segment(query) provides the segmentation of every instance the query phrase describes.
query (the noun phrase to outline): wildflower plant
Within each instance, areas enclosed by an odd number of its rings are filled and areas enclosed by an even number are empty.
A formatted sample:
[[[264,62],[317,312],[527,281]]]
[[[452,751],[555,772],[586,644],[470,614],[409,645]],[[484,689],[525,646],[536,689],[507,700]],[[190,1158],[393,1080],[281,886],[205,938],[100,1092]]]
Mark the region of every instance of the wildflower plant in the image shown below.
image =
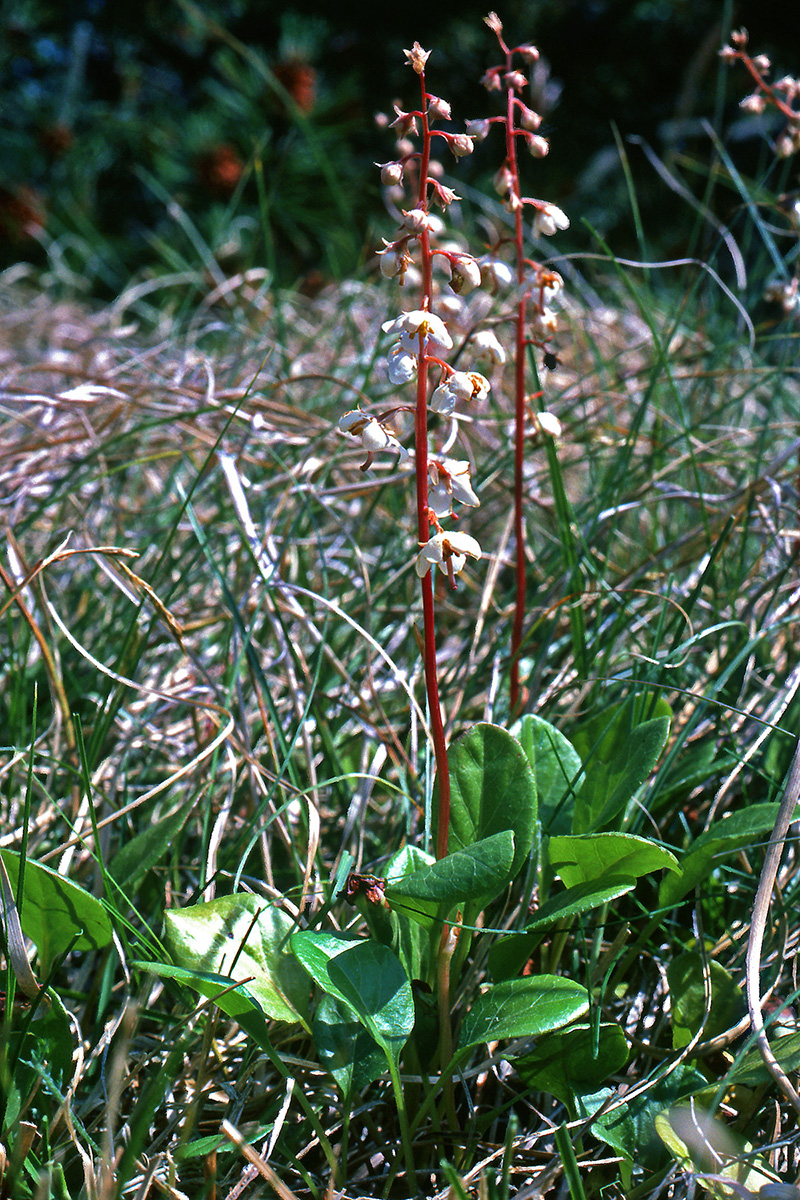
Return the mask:
[[[438,142],[457,159],[472,153],[475,136],[440,128],[453,117],[448,102],[426,90],[426,65],[429,54],[417,42],[405,53],[407,62],[419,79],[419,107],[406,112],[395,105],[395,118],[390,124],[398,133],[398,158],[380,165],[383,185],[396,190],[409,178],[415,188],[408,207],[401,208],[402,220],[397,235],[380,252],[381,274],[403,287],[413,263],[420,282],[415,306],[382,323],[382,331],[392,339],[385,361],[389,382],[398,387],[411,383],[416,387],[414,405],[399,405],[396,410],[409,409],[414,413],[413,456],[418,548],[413,559],[421,588],[425,682],[438,787],[437,859],[447,854],[449,819],[449,768],[440,700],[436,653],[433,564],[446,574],[452,589],[468,558],[480,559],[482,551],[476,539],[462,530],[446,530],[441,523],[456,518],[454,504],[476,507],[480,502],[471,480],[469,462],[451,459],[430,446],[429,412],[456,419],[461,406],[486,399],[491,382],[477,370],[455,369],[446,358],[455,346],[446,321],[435,310],[438,295],[434,284],[434,261],[438,255],[449,267],[449,289],[456,295],[471,291],[483,283],[479,260],[466,252],[437,245],[437,234],[442,225],[432,206],[445,210],[459,197],[439,181],[431,154]],[[351,411],[339,419],[339,429],[360,436],[368,450],[398,448],[398,442],[379,419]]]
[[[446,101],[427,90],[427,51],[406,51],[419,99],[391,122],[399,139],[394,159],[379,166],[398,224],[379,254],[381,280],[350,297],[334,290],[313,303],[319,321],[286,320],[275,311],[276,340],[295,367],[307,354],[315,369],[258,382],[266,369],[241,308],[242,352],[228,344],[230,386],[217,395],[199,348],[219,325],[217,313],[178,362],[171,346],[123,356],[118,307],[97,357],[39,358],[38,321],[27,318],[36,365],[9,371],[4,424],[12,452],[3,463],[10,519],[1,584],[3,716],[12,752],[1,766],[6,834],[0,852],[6,963],[4,1037],[0,1038],[0,1161],[12,1146],[3,1195],[142,1194],[153,1180],[177,1194],[235,1193],[253,1168],[282,1196],[540,1195],[557,1188],[593,1200],[617,1192],[647,1198],[677,1178],[663,1174],[668,1151],[686,1172],[699,1129],[705,1143],[717,1136],[702,1110],[734,1111],[790,1152],[759,1100],[761,1055],[745,1048],[720,1068],[729,1047],[742,1044],[741,941],[754,926],[751,873],[738,865],[769,838],[775,862],[779,765],[760,751],[769,726],[789,725],[796,698],[795,489],[783,486],[797,447],[765,448],[793,426],[799,401],[796,374],[725,361],[741,354],[741,330],[702,306],[704,330],[680,353],[684,317],[661,341],[663,310],[645,294],[649,339],[632,350],[618,321],[586,309],[579,330],[596,341],[584,355],[577,336],[569,350],[580,395],[617,394],[620,443],[593,434],[603,412],[570,410],[575,442],[584,441],[568,504],[553,441],[562,431],[541,400],[539,361],[550,368],[561,279],[540,259],[537,241],[559,235],[568,219],[558,206],[522,193],[525,150],[538,160],[548,147],[525,100],[531,45],[509,47],[494,13],[487,20],[503,61],[484,75],[503,113],[457,127]],[[465,714],[485,716],[445,743],[437,672],[437,605],[464,573],[484,574],[490,530],[517,528],[519,639],[525,615],[523,481],[520,464],[530,433],[547,443],[555,536],[542,541],[537,620],[554,632],[537,648],[535,705],[526,703],[517,670],[513,706],[523,713],[508,730],[494,653],[467,649],[472,630],[458,629],[470,695]],[[386,462],[412,495],[370,596],[353,555],[335,595],[330,588],[352,534],[360,554],[376,539],[352,486],[328,488],[323,460],[342,379],[328,368],[372,321],[392,393],[338,416],[340,442],[356,446],[362,472]],[[399,650],[408,643],[406,614],[380,645],[368,632],[374,600],[393,584],[399,555],[422,602],[421,645],[436,770],[429,847],[407,823],[418,746],[403,744],[408,701],[419,707]],[[482,254],[452,238],[448,211],[458,198],[435,164],[438,147],[457,159],[502,130],[505,159],[496,174],[508,228]],[[460,433],[501,384],[503,371],[515,379],[514,512],[473,470]],[[564,568],[572,528],[606,530],[600,588],[578,594]],[[766,1194],[778,1180],[755,1150],[745,1175],[737,1145],[719,1155],[721,1189]],[[22,541],[37,548],[72,521],[80,495],[101,538],[32,560]],[[588,611],[581,633],[607,646],[592,679],[579,650],[559,632],[565,601]],[[762,964],[787,995],[795,930],[773,937],[772,960],[749,953],[744,977],[757,981]],[[176,476],[168,537],[153,529],[151,481],[156,469],[166,497]],[[786,843],[785,912],[797,910],[796,848]],[[363,688],[366,641],[393,677]],[[400,299],[380,329],[377,302],[388,284]],[[41,715],[28,710],[28,672],[44,686]],[[250,1162],[240,1180],[214,1129]],[[797,1044],[774,1038],[775,1055],[795,1071]],[[111,763],[123,764],[129,794],[120,808]],[[600,563],[590,537],[575,548],[582,566]],[[483,593],[474,646],[498,575],[492,571]],[[746,773],[756,802],[732,811]],[[122,995],[131,1023],[113,1025],[111,1005]],[[345,491],[347,540],[330,500]],[[194,456],[175,453],[175,431],[191,436]],[[132,534],[150,548],[132,570]],[[487,320],[486,292],[507,306]],[[667,695],[678,697],[680,720],[672,727]],[[793,107],[789,84],[766,86]],[[126,503],[101,502],[115,482]]]

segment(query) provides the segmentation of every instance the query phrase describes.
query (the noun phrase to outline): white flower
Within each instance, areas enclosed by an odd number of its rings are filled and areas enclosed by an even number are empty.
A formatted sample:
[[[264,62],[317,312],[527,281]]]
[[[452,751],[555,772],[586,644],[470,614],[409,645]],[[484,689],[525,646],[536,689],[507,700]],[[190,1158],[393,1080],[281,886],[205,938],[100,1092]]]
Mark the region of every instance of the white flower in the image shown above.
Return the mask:
[[[387,450],[398,455],[399,462],[408,458],[408,452],[391,432],[375,417],[356,409],[349,411],[339,418],[338,428],[359,439],[369,454],[361,469],[366,470],[371,463],[373,454],[378,451]]]
[[[469,401],[475,399],[482,400],[486,398],[490,389],[489,381],[479,372],[461,372],[455,371],[450,374],[449,378],[435,389],[431,397],[429,406],[432,411],[448,415],[454,411],[456,401]]]
[[[428,494],[429,506],[438,518],[451,516],[453,512],[453,499],[472,507],[480,506],[480,502],[471,485],[469,462],[447,458],[429,461],[429,472],[433,486]]]
[[[515,275],[508,263],[501,259],[490,256],[485,256],[479,260],[482,275],[492,290],[502,287],[511,286],[515,280]]]
[[[415,377],[417,370],[417,356],[407,350],[398,343],[390,353],[387,366],[388,378],[393,385],[398,386],[409,381]]]
[[[481,271],[477,260],[468,253],[453,254],[449,259],[451,270],[450,288],[457,294],[467,293],[481,285]]]
[[[471,340],[471,344],[480,356],[489,359],[496,365],[503,365],[506,361],[506,352],[493,331],[489,330],[483,330],[476,333]]]
[[[440,414],[449,415],[454,411],[457,397],[453,391],[448,387],[447,383],[441,383],[433,392],[430,399],[429,406],[432,411]]]
[[[420,334],[423,339],[422,351],[437,356],[453,348],[453,343],[443,321],[435,315],[424,310],[414,310],[382,324],[383,332],[400,332],[399,346],[411,353],[418,354],[420,350]]]
[[[539,310],[535,310],[531,319],[531,331],[534,336],[540,340],[546,340],[556,332],[557,326],[557,315],[553,310],[546,306]]]
[[[566,230],[570,223],[565,213],[556,205],[544,202],[536,202],[536,213],[533,223],[533,235],[535,239],[541,236],[551,236],[559,230]]]
[[[423,545],[416,558],[415,569],[420,578],[424,577],[430,569],[431,565],[436,564],[442,572],[448,575],[452,586],[455,586],[455,577],[464,567],[467,556],[480,559],[482,553],[479,543],[471,536],[461,532],[440,532]]]
[[[383,278],[392,278],[400,276],[401,284],[405,273],[412,260],[401,245],[395,242],[390,243],[383,239],[385,248],[377,253],[380,261],[380,268]]]
[[[561,436],[562,430],[561,422],[555,415],[547,411],[541,411],[534,414],[534,423],[538,430],[551,436],[557,438]]]

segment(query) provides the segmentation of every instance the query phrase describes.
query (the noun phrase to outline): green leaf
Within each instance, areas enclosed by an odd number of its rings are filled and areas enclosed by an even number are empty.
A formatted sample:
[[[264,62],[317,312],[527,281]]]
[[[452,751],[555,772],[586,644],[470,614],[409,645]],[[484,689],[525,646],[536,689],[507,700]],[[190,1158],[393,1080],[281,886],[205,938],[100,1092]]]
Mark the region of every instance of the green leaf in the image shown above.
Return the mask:
[[[357,1019],[349,1006],[330,994],[324,994],[318,1004],[313,1021],[313,1035],[320,1062],[331,1074],[345,1097],[359,1093],[384,1072],[386,1064],[383,1052]]]
[[[546,834],[570,833],[576,796],[582,781],[582,761],[575,748],[560,731],[544,719],[528,713],[512,729],[533,768],[537,794],[538,818]]]
[[[392,917],[396,948],[410,979],[426,977],[429,948],[429,940],[423,931],[431,929],[437,922],[439,907],[438,903],[419,900],[409,901],[394,899]],[[411,845],[406,845],[389,860],[386,867],[387,890],[392,891],[392,885],[401,885],[405,879],[431,866],[437,861],[434,856]]]
[[[235,894],[186,908],[167,911],[165,915],[166,939],[175,962],[186,969],[223,976],[227,975],[236,982],[246,982],[248,990],[257,1000],[264,1013],[273,1018],[289,1022],[298,1022],[308,1028],[308,987],[306,977],[287,948],[287,939],[296,926],[292,919],[275,906],[251,894]]]
[[[584,782],[576,799],[573,826],[573,833],[588,833],[608,824],[628,805],[656,765],[668,737],[670,725],[670,709],[660,697],[654,703],[647,695],[627,699],[581,726],[573,736],[573,742],[583,761],[585,774]],[[646,712],[659,714],[642,721],[641,715]]]
[[[20,919],[23,932],[37,947],[41,963],[47,967],[70,947],[83,951],[100,949],[110,943],[113,933],[112,922],[106,909],[100,901],[73,882],[48,867],[28,859],[25,864],[24,893],[20,907]],[[20,855],[12,850],[0,850],[12,887],[16,891],[19,877]]]
[[[576,885],[552,896],[536,912],[524,931],[507,935],[494,941],[489,952],[489,968],[495,980],[509,978],[517,975],[541,940],[545,930],[549,929],[559,922],[601,906],[632,890],[636,880],[627,877],[603,876],[602,883],[592,882]]]
[[[399,960],[386,946],[370,940],[322,931],[306,930],[295,933],[291,939],[292,950],[320,988],[344,1003],[351,1010],[388,1057],[396,1064],[414,1025],[414,1005],[410,983]]]
[[[764,836],[772,833],[779,807],[779,803],[763,803],[752,805],[713,824],[697,838],[682,860],[683,873],[681,877],[670,876],[661,881],[659,893],[660,906],[668,907],[676,904],[698,884],[707,879],[719,861],[743,849],[753,847],[763,840]],[[795,813],[794,819],[800,819],[800,807]]]
[[[680,874],[681,869],[675,856],[667,849],[648,839],[631,834],[606,832],[602,833],[554,837],[549,840],[549,859],[551,868],[568,887],[604,880],[605,876],[637,878],[664,868]]]
[[[576,1094],[596,1091],[609,1077],[622,1069],[628,1059],[629,1049],[623,1030],[616,1023],[602,1023],[597,1030],[585,1023],[559,1031],[554,1031],[531,1051],[513,1061],[514,1068],[525,1084],[533,1090],[547,1092],[555,1096],[574,1112]]]
[[[618,1098],[614,1089],[604,1088],[592,1094],[577,1095],[578,1117],[591,1117],[609,1098],[616,1102],[613,1110],[600,1115],[592,1124],[591,1131],[596,1138],[610,1146],[630,1163],[634,1162],[645,1169],[654,1170],[664,1161],[663,1147],[657,1139],[655,1127],[656,1116],[679,1100],[701,1090],[707,1083],[705,1077],[692,1068],[681,1064],[664,1077],[655,1081],[646,1090],[628,1102],[623,1101],[618,1107]]]
[[[178,808],[162,817],[152,825],[148,825],[138,834],[125,843],[108,865],[108,873],[121,888],[130,891],[146,872],[156,865],[167,852],[193,810],[197,802],[194,797]]]
[[[459,1050],[493,1040],[539,1035],[561,1027],[589,1010],[587,989],[567,979],[550,974],[503,981],[492,986],[480,995],[464,1018],[459,1039]]]
[[[514,838],[510,830],[504,830],[433,863],[386,886],[385,895],[388,903],[421,900],[449,906],[487,894],[496,895],[509,881],[514,859]]]
[[[516,739],[503,728],[487,723],[478,723],[450,746],[448,757],[450,770],[451,796],[449,851],[461,850],[504,830],[511,830],[514,836],[514,854],[510,874],[511,879],[518,873],[530,853],[536,820],[536,785],[531,765]],[[481,899],[484,906],[502,890],[502,886]],[[438,790],[434,797],[434,815],[437,811]]]
[[[698,951],[687,951],[674,959],[667,968],[674,1047],[679,1048],[688,1044],[701,1027],[707,1007],[703,959]],[[710,1010],[703,1031],[703,1040],[712,1038],[735,1025],[746,1010],[746,1003],[740,987],[727,970],[713,958],[707,961],[709,973],[710,997]]]
[[[137,961],[132,965],[140,970],[178,983],[213,1001],[221,1010],[236,1021],[260,1047],[274,1054],[269,1035],[268,1019],[255,995],[251,992],[247,984],[232,985],[228,977],[211,972],[196,971],[169,964],[149,961]]]

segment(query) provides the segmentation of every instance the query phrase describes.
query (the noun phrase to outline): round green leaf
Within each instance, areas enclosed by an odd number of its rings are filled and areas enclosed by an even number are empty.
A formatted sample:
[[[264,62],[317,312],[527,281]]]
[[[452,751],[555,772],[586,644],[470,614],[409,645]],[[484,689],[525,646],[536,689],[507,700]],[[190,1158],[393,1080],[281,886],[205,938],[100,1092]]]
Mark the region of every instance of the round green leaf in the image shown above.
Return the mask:
[[[477,1000],[464,1018],[459,1041],[459,1051],[486,1041],[539,1035],[561,1027],[587,1012],[589,1008],[588,994],[585,988],[567,979],[551,975],[540,975],[504,981],[489,987]]]
[[[606,832],[602,833],[552,837],[549,842],[550,867],[562,880],[567,887],[599,880],[608,875],[636,878],[664,868],[680,874],[681,869],[675,856],[667,849],[648,839],[631,834]]]
[[[506,729],[487,723],[478,723],[452,744],[448,754],[451,788],[449,851],[458,851],[505,830],[511,830],[514,836],[514,852],[509,879],[517,874],[528,857],[532,845],[536,818],[536,786],[532,767],[517,740]],[[486,904],[501,890],[502,886],[483,898]],[[434,800],[434,814],[437,813],[438,788]]]
[[[291,918],[273,905],[251,894],[237,894],[178,910],[170,910],[165,915],[166,939],[176,964],[187,969],[226,975],[238,982],[245,982],[265,1013],[275,1019],[306,1024],[308,993],[306,977],[286,945],[295,925]]]

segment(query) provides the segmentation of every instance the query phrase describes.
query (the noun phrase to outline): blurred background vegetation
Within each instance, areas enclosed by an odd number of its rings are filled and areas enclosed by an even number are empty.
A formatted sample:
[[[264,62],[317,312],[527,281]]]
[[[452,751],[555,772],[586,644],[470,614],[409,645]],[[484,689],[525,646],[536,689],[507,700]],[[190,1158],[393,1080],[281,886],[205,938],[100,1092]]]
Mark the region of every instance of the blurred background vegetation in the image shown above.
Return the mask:
[[[386,224],[374,163],[392,157],[392,137],[375,126],[374,115],[397,99],[412,105],[416,89],[401,52],[416,39],[434,50],[428,84],[452,102],[456,121],[489,114],[497,103],[476,82],[496,57],[493,37],[482,23],[489,1],[432,5],[418,0],[372,8],[369,27],[347,1],[303,0],[285,6],[262,0],[145,0],[133,6],[104,0],[17,0],[7,12],[0,56],[4,173],[0,194],[0,266],[23,260],[49,268],[49,282],[101,297],[114,296],[134,278],[177,272],[204,261],[211,282],[254,266],[266,267],[278,283],[314,289],[367,263]],[[500,12],[510,42],[534,40],[544,55],[533,80],[533,104],[543,112],[552,155],[528,169],[529,188],[569,211],[574,249],[591,244],[587,222],[620,253],[677,254],[696,251],[697,212],[678,191],[685,186],[731,224],[741,197],[710,188],[711,129],[734,141],[755,175],[784,170],[773,190],[788,186],[788,166],[769,167],[764,118],[746,117],[736,108],[748,81],[720,68],[716,52],[730,25],[747,24],[753,49],[773,55],[777,74],[797,71],[800,61],[800,7],[710,0],[523,0]],[[499,161],[499,145],[491,142],[458,167],[458,190],[486,189]]]

